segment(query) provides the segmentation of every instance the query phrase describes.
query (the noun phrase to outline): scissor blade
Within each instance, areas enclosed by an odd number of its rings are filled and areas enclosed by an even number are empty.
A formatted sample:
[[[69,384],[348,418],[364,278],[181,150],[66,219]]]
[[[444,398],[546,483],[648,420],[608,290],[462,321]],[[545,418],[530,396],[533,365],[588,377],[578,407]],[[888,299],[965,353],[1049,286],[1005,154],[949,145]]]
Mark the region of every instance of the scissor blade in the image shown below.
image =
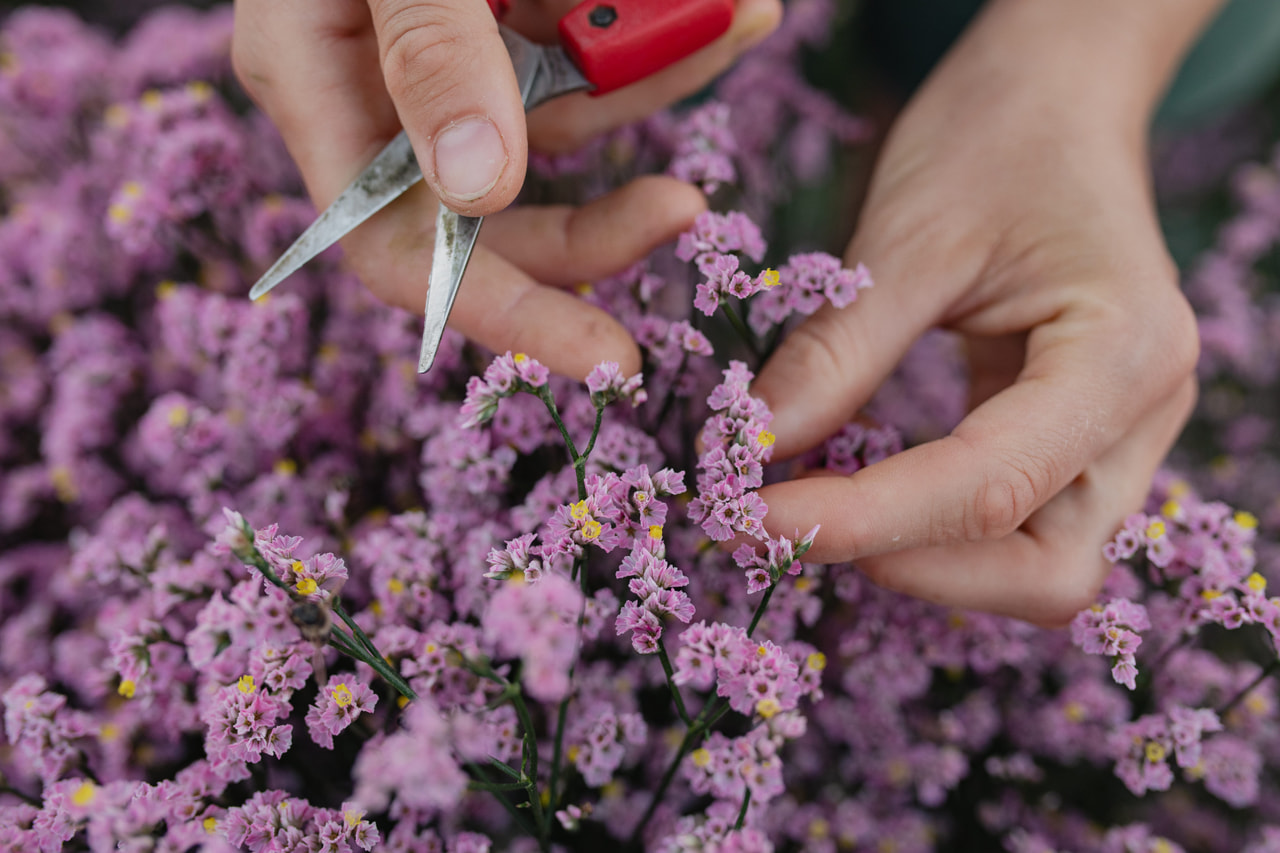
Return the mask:
[[[402,194],[423,176],[406,133],[402,130],[360,175],[317,219],[273,265],[251,289],[249,298],[256,299],[268,292],[283,280]]]
[[[549,100],[574,92],[593,88],[593,84],[579,71],[562,48],[557,46],[539,46],[539,59],[538,68],[531,85],[521,91],[526,112]]]
[[[433,364],[444,330],[481,225],[483,218],[461,216],[441,205],[437,213],[434,249],[425,312],[424,327],[418,372],[425,373]]]

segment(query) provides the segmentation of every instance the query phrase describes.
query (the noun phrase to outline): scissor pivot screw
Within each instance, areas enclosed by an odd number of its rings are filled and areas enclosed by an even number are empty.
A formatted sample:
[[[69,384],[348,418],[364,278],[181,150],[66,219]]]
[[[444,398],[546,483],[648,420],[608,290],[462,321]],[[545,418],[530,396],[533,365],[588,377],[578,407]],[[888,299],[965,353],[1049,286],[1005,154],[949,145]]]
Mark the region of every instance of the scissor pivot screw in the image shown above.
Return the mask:
[[[605,5],[597,5],[588,13],[588,20],[591,25],[598,28],[606,28],[613,24],[617,19],[617,11],[613,6]]]

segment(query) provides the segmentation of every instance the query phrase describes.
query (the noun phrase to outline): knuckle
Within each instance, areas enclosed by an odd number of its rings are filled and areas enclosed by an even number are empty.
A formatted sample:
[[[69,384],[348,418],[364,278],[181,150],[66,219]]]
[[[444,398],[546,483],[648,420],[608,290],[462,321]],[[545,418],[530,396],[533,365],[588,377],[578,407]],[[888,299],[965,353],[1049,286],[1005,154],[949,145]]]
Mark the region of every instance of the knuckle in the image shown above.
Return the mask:
[[[800,375],[826,377],[838,387],[844,387],[850,377],[850,367],[860,361],[854,349],[857,345],[856,338],[841,334],[840,325],[831,313],[819,313],[795,328],[788,336],[784,345],[788,356]]]
[[[1029,462],[1009,461],[1003,464],[997,473],[987,477],[979,488],[973,492],[963,518],[963,536],[968,542],[1002,538],[1017,529],[1043,500],[1048,476],[1043,465],[1039,466]]]
[[[449,57],[455,54],[460,45],[456,29],[438,15],[426,16],[418,7],[408,7],[390,14],[380,28],[382,47],[382,69],[389,93],[398,100],[408,97],[424,98],[423,84],[431,83],[427,90],[439,94],[442,81],[450,81],[453,76]]]

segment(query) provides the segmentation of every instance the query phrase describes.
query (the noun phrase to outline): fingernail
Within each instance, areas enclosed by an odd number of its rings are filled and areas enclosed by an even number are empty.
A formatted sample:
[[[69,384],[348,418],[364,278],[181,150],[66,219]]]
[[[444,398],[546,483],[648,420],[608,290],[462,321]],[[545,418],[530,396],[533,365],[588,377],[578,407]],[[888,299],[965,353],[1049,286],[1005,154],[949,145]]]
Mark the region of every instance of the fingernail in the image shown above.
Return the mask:
[[[479,198],[493,188],[501,175],[508,158],[502,139],[495,125],[485,117],[473,117],[449,126],[437,138],[435,144],[435,161],[436,177],[442,192],[454,200],[469,201]]]

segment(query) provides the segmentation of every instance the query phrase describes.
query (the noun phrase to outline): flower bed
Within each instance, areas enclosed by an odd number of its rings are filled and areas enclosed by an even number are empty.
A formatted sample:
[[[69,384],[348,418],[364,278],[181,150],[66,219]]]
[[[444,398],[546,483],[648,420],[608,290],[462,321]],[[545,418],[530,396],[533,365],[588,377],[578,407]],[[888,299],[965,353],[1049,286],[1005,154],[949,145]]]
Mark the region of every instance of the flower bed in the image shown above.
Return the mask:
[[[1280,599],[1267,597],[1280,521],[1278,440],[1280,178],[1275,165],[1242,169],[1236,182],[1239,212],[1188,278],[1202,316],[1205,396],[1178,474],[1161,474],[1143,513],[1130,517],[1105,553],[1117,566],[1097,605],[1057,633],[999,617],[944,609],[875,588],[851,566],[803,563],[818,529],[770,539],[757,489],[771,474],[770,412],[748,390],[753,371],[795,316],[853,302],[875,274],[820,253],[769,247],[761,228],[787,179],[823,175],[833,139],[854,139],[864,128],[799,78],[797,56],[827,28],[824,2],[795,0],[784,28],[720,84],[714,101],[619,132],[578,156],[535,164],[586,194],[601,189],[605,172],[662,169],[735,201],[639,266],[579,290],[623,321],[644,350],[643,375],[603,363],[582,384],[555,377],[524,353],[484,354],[450,332],[431,373],[417,377],[419,319],[379,304],[327,253],[264,303],[246,301],[247,285],[314,216],[275,134],[228,79],[229,12],[161,11],[114,44],[66,14],[33,8],[15,12],[0,31],[0,674],[6,740],[0,746],[0,846],[7,850],[573,850],[1038,851],[1280,851],[1280,715],[1275,688]],[[964,407],[963,369],[950,339],[926,337],[870,407],[877,420],[850,424],[809,457],[808,463],[846,474],[948,428]]]

